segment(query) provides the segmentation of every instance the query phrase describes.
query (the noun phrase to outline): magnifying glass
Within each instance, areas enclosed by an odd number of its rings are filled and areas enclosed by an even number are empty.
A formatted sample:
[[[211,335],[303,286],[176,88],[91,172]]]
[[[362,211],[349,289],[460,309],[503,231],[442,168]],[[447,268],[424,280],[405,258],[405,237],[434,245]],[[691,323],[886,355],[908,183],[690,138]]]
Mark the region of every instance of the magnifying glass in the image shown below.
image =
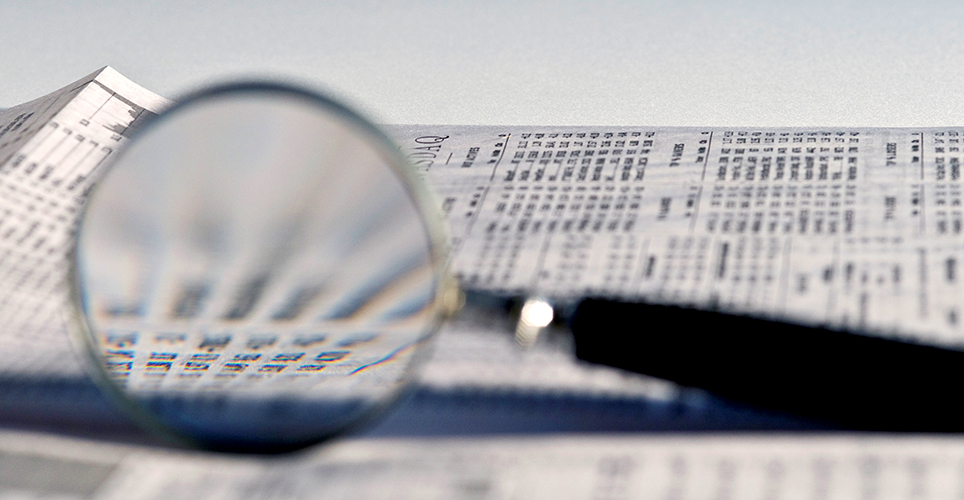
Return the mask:
[[[406,384],[445,312],[451,292],[444,277],[444,234],[429,197],[387,138],[350,110],[324,97],[290,87],[268,84],[225,85],[189,97],[147,126],[92,194],[81,224],[75,259],[76,324],[106,386],[148,426],[191,446],[238,451],[282,451],[305,446],[368,420],[392,403]]]
[[[456,309],[461,297],[496,308],[520,310],[516,339],[529,344],[550,324],[564,322],[573,330],[577,357],[713,390],[725,397],[857,428],[893,430],[963,430],[955,401],[941,396],[958,387],[964,352],[770,320],[603,297],[553,303],[538,298],[494,296],[480,291],[460,294],[446,273],[445,235],[437,207],[393,144],[376,128],[345,107],[312,92],[277,84],[239,84],[216,87],[188,97],[142,129],[92,193],[80,226],[73,271],[74,326],[102,382],[143,424],[185,445],[215,450],[269,452],[297,449],[356,427],[387,410],[410,382],[439,323]]]

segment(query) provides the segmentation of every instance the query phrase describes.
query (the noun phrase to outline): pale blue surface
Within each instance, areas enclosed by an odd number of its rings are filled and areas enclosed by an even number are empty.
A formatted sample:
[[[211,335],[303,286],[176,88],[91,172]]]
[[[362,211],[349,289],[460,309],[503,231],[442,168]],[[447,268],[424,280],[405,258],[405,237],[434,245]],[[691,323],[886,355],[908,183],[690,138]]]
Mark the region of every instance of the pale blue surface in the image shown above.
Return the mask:
[[[636,125],[941,126],[964,124],[964,36],[964,4],[957,2],[858,2],[831,0],[814,2],[588,1],[524,2],[500,0],[464,2],[428,1],[210,1],[199,7],[187,0],[130,2],[36,1],[17,0],[0,3],[0,69],[0,106],[8,106],[39,96],[108,64],[141,84],[170,98],[208,82],[241,75],[278,74],[334,90],[385,123],[524,124],[542,125],[631,124]]]

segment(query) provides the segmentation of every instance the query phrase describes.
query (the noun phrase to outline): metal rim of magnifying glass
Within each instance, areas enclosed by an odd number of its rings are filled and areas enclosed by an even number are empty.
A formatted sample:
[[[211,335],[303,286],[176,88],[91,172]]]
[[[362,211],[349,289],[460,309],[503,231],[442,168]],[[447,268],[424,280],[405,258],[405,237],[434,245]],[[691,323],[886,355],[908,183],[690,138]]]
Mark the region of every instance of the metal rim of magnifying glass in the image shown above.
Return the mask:
[[[376,126],[348,107],[318,92],[284,83],[269,81],[249,81],[220,84],[184,96],[168,109],[146,121],[128,140],[134,141],[154,128],[156,123],[208,99],[222,96],[258,93],[269,95],[294,97],[344,122],[350,128],[365,136],[381,155],[402,184],[419,214],[428,237],[436,290],[434,301],[435,314],[423,337],[426,341],[433,337],[444,319],[455,313],[459,309],[460,296],[455,280],[446,273],[448,251],[446,231],[433,196],[416,176],[414,168],[388,136]],[[187,434],[166,423],[134,398],[127,395],[108,374],[104,367],[105,359],[86,314],[85,296],[78,253],[88,209],[96,199],[101,183],[97,181],[93,184],[79,216],[72,247],[68,255],[68,272],[69,302],[66,321],[71,339],[88,361],[88,372],[100,388],[116,401],[144,428],[176,446],[217,451],[233,451],[263,453],[286,452],[304,448],[362,426],[380,416],[405,394],[403,389],[390,398],[373,407],[364,417],[311,440],[280,443],[276,446],[250,449],[243,445],[209,442]],[[100,177],[105,178],[116,163],[125,157],[126,147]],[[415,358],[407,369],[410,373],[421,360]]]

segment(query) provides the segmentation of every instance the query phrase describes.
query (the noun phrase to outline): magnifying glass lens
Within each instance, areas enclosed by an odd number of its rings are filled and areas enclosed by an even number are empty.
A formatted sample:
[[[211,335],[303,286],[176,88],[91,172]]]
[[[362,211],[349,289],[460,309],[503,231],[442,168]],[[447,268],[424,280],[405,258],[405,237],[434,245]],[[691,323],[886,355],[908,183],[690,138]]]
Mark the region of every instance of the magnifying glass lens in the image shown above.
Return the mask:
[[[323,98],[279,85],[221,87],[189,98],[145,127],[91,195],[79,233],[75,276],[79,326],[107,384],[148,424],[201,447],[266,452],[300,447],[333,435],[371,416],[394,400],[408,381],[421,348],[440,320],[441,234],[437,221],[424,218],[433,211],[388,140],[348,110]]]

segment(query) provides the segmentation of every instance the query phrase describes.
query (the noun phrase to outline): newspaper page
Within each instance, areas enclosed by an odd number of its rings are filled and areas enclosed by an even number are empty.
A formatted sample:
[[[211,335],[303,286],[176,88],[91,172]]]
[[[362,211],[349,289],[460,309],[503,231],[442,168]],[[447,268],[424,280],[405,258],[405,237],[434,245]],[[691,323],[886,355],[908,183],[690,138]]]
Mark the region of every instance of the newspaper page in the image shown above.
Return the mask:
[[[87,432],[115,434],[120,428],[131,431],[126,419],[100,393],[88,377],[64,325],[63,313],[67,299],[67,254],[71,248],[78,215],[91,185],[126,143],[131,132],[150,116],[163,110],[171,102],[136,85],[107,66],[42,98],[0,111],[0,325],[0,420],[21,425],[73,428]]]
[[[4,325],[0,345],[6,377],[18,373],[51,376],[78,373],[79,367],[70,355],[55,350],[72,348],[65,343],[61,316],[66,298],[66,255],[71,247],[76,218],[91,184],[123,146],[129,134],[139,124],[168,105],[168,101],[138,87],[110,68],[104,68],[50,95],[0,112],[0,205],[3,214],[0,224],[0,287],[4,292],[0,305],[0,324]],[[34,345],[44,345],[47,349],[30,349]]]
[[[793,435],[743,436],[587,435],[426,439],[357,439],[334,442],[298,455],[278,457],[234,456],[145,448],[30,433],[0,432],[0,494],[1,498],[34,499],[216,500],[221,499],[446,499],[640,499],[661,498],[702,500],[720,498],[823,499],[954,499],[964,494],[964,441],[956,437],[805,436]]]
[[[392,128],[404,152],[436,190],[452,229],[453,269],[467,287],[557,296],[606,295],[743,312],[956,347],[964,345],[959,264],[964,250],[961,169],[964,129],[705,129],[626,127],[466,127],[418,126]]]

